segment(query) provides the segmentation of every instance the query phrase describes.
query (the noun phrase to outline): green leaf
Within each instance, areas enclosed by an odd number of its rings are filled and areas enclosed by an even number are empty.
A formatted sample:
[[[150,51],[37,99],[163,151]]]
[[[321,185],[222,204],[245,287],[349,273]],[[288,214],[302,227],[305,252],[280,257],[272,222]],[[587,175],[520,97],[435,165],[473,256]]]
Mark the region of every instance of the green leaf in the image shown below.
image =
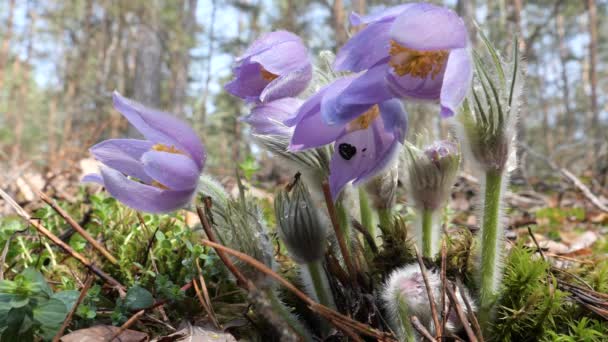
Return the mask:
[[[57,299],[62,301],[66,307],[67,310],[70,311],[76,302],[80,294],[80,292],[76,290],[67,290],[65,291],[61,291],[54,294],[51,298]]]
[[[136,285],[128,290],[125,299],[125,305],[127,309],[132,311],[139,310],[149,307],[154,304],[154,299],[151,293],[145,289],[141,287]]]
[[[49,297],[53,294],[52,290],[46,281],[43,275],[38,271],[32,268],[28,268],[22,272],[22,276],[27,280],[33,283],[32,290],[36,292],[41,292],[45,294]]]
[[[52,298],[34,308],[33,313],[34,320],[38,322],[42,325],[48,327],[59,327],[63,322],[68,313],[66,306],[63,301],[55,298]]]

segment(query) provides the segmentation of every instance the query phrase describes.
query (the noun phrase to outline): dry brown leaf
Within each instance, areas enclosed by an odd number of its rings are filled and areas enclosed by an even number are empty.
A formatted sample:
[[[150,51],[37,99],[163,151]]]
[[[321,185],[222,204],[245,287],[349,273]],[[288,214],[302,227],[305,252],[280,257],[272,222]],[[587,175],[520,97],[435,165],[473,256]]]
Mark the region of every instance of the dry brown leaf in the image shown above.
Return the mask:
[[[77,330],[69,334],[62,337],[59,341],[66,342],[104,342],[108,341],[119,331],[118,327],[106,325],[98,325],[89,328]],[[118,339],[114,339],[114,341],[127,342],[144,342],[149,340],[148,335],[142,332],[127,329],[121,334]]]
[[[570,247],[570,253],[575,252],[579,250],[591,247],[598,239],[599,237],[597,233],[593,231],[587,231],[581,235],[574,240],[569,243]]]
[[[194,326],[187,322],[186,324],[182,324],[182,328],[178,331],[170,335],[153,340],[153,342],[171,342],[175,341],[184,342],[195,342],[199,341],[220,342],[236,342],[235,337],[228,333],[218,331],[212,328],[206,328],[199,326]]]

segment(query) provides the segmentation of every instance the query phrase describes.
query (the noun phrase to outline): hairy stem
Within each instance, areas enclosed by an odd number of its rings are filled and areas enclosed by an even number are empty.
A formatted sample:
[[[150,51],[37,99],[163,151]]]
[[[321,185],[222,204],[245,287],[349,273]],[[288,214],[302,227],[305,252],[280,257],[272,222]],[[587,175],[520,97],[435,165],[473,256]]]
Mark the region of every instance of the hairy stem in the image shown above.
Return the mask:
[[[393,222],[392,208],[387,208],[383,209],[378,209],[379,223],[381,227],[385,230],[391,231],[393,227],[394,221]]]
[[[372,210],[369,203],[368,195],[363,187],[358,188],[359,195],[359,199],[360,213],[361,224],[366,228],[367,228],[371,236],[375,239],[376,237],[375,226],[373,225],[373,221]]]
[[[431,258],[434,256],[434,251],[433,241],[435,240],[433,235],[437,233],[433,231],[433,211],[429,209],[422,209],[421,212],[422,242],[422,253],[424,257]]]
[[[272,289],[265,292],[266,293],[270,302],[272,309],[284,319],[291,329],[305,341],[314,341],[314,340],[310,333],[291,311],[280,299],[276,290]]]
[[[500,216],[502,188],[502,171],[487,171],[485,177],[485,189],[483,211],[483,216],[481,238],[481,272],[480,299],[481,303],[480,317],[484,326],[487,326],[487,324],[498,286],[499,275],[500,255],[501,251],[498,247],[500,236]]]
[[[321,304],[333,309],[336,308],[332,293],[331,293],[326,274],[320,261],[316,261],[305,265],[310,276],[311,283],[315,298]],[[321,329],[325,337],[330,332],[330,326],[325,319],[321,318]]]
[[[401,326],[397,329],[401,332],[398,334],[402,335],[400,340],[410,342],[416,342],[414,329],[411,323],[409,313],[406,302],[401,298],[397,298],[398,306],[398,320]]]

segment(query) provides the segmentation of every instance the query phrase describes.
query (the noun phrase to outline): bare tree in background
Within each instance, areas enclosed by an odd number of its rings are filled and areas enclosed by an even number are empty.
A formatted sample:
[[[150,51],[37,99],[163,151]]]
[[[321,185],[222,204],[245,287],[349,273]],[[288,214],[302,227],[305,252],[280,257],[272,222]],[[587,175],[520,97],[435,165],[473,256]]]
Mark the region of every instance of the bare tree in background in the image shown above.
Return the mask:
[[[597,93],[597,46],[598,40],[597,25],[597,10],[595,0],[587,0],[589,35],[590,39],[589,46],[589,70],[590,92],[590,110],[588,122],[589,124],[589,130],[594,140],[593,159],[598,157],[601,142],[602,130],[599,124],[599,111]]]
[[[559,51],[563,97],[563,101],[565,113],[564,126],[564,134],[566,140],[570,139],[575,131],[575,126],[576,124],[573,111],[572,111],[570,103],[570,85],[567,68],[568,54],[568,49],[565,42],[565,26],[563,14],[559,13],[556,17],[557,34]]]

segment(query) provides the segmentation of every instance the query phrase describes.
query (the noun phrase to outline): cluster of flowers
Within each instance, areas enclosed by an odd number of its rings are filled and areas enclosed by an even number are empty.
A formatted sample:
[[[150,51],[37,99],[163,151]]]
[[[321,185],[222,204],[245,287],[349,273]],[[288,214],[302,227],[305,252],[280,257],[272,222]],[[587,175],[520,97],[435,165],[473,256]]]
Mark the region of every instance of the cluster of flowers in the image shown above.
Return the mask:
[[[450,118],[460,111],[457,131],[463,148],[483,177],[484,195],[481,242],[480,291],[481,307],[489,310],[498,288],[501,246],[500,213],[508,160],[512,146],[517,93],[521,82],[517,80],[517,55],[512,73],[505,72],[501,61],[495,63],[496,70],[489,75],[476,55],[472,55],[467,30],[461,18],[449,9],[426,3],[412,3],[393,7],[374,14],[363,16],[352,14],[350,20],[352,26],[361,28],[339,51],[332,66],[334,71],[344,75],[318,87],[313,80],[313,67],[308,50],[299,37],[287,31],[270,32],[257,39],[236,61],[233,80],[225,85],[225,90],[251,104],[251,113],[244,118],[256,136],[276,136],[288,141],[284,153],[295,154],[325,146],[333,147],[333,154],[329,163],[329,189],[333,201],[340,201],[340,194],[348,184],[356,185],[381,178],[382,173],[397,160],[405,145],[408,175],[406,185],[418,218],[416,241],[424,256],[431,258],[436,256],[442,232],[439,216],[448,199],[461,162],[460,146],[452,141],[438,141],[422,149],[405,142],[408,120],[402,101],[422,101],[438,104],[435,114]],[[99,174],[86,175],[85,180],[103,184],[110,194],[131,208],[154,213],[169,212],[190,204],[196,191],[206,158],[205,150],[195,132],[187,125],[168,114],[154,110],[114,93],[114,105],[144,136],[146,140],[126,139],[107,140],[91,148],[91,152],[102,165]],[[329,233],[313,205],[308,190],[298,183],[292,193],[279,193],[275,201],[279,235],[304,274],[312,280],[310,295],[329,307],[336,307],[321,263]],[[383,296],[391,313],[398,317],[402,311],[401,302],[413,312],[421,311],[428,301],[423,293],[420,272],[407,265],[390,276]],[[397,317],[401,323],[404,335],[411,335],[407,318]],[[297,97],[304,93],[311,93],[305,100]],[[432,273],[433,282],[439,283],[438,276]],[[374,206],[379,210],[392,205]],[[475,68],[478,79],[472,79]]]

